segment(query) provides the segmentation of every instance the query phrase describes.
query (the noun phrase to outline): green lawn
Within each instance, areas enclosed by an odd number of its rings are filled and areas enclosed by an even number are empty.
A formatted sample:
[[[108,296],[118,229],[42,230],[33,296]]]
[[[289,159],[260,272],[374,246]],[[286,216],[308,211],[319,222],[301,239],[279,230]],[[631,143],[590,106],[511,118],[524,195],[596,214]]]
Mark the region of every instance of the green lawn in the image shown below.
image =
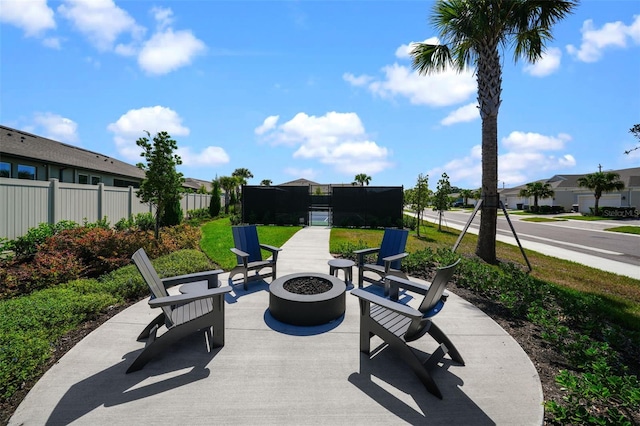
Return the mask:
[[[230,222],[229,218],[224,218],[211,221],[205,224],[201,227],[202,233],[201,248],[209,258],[215,262],[218,266],[226,271],[230,270],[237,265],[237,261],[236,257],[230,250],[234,245]],[[294,234],[301,228],[298,226],[258,226],[257,229],[260,243],[280,247]],[[270,252],[263,250],[262,253],[265,259],[271,255]]]

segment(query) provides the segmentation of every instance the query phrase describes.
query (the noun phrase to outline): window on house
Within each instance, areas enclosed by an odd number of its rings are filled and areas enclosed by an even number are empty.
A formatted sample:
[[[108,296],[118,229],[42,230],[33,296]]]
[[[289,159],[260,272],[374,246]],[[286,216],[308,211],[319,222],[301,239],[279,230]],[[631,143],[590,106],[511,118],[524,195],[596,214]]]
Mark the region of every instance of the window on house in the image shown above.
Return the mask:
[[[88,175],[83,174],[79,174],[78,177],[78,183],[81,184],[87,184],[89,183],[89,179]]]
[[[11,164],[6,162],[0,162],[0,177],[4,177],[7,178],[11,177]]]
[[[91,183],[92,185],[96,185],[100,183],[101,181],[100,177],[98,176],[91,176]]]
[[[35,180],[36,178],[36,169],[34,166],[18,165],[18,178],[21,179]]]

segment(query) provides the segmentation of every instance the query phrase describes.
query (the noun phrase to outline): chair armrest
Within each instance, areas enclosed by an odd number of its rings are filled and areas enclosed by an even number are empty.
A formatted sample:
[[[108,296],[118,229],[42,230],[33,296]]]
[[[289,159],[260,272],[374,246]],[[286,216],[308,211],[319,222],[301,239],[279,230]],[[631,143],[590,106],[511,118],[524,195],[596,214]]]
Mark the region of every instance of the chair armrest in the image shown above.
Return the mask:
[[[217,270],[205,271],[189,274],[165,278],[161,279],[166,289],[167,288],[180,284],[184,284],[201,281],[207,281],[212,288],[211,283],[216,284],[212,286],[216,288],[219,284],[217,276],[225,271],[218,269]]]
[[[277,252],[282,250],[282,248],[277,247],[265,244],[259,244],[261,248],[269,251],[273,253]]]
[[[380,250],[380,247],[376,247],[378,248],[369,248],[357,250],[354,250],[354,254],[359,255],[365,255],[374,253]]]
[[[230,292],[232,289],[229,285],[224,287],[220,287],[209,289],[201,293],[193,293],[162,297],[153,299],[149,301],[149,305],[153,308],[174,305],[183,304],[202,299],[211,298],[218,295],[223,295]]]
[[[249,254],[239,249],[235,248],[231,248],[230,250],[236,255],[243,258],[248,258],[249,256]]]
[[[423,314],[418,310],[404,304],[387,299],[371,293],[362,289],[351,289],[351,294],[361,299],[380,306],[411,318],[414,319],[419,319],[423,317]]]
[[[358,259],[357,264],[360,267],[362,267],[364,263],[364,256],[372,254],[377,252],[380,250],[380,246],[375,248],[369,248],[357,250],[354,251],[354,254],[356,254]]]
[[[400,287],[401,288],[418,294],[425,295],[428,291],[431,285],[427,284],[422,284],[417,282],[413,282],[403,278],[395,276],[389,275],[384,278],[389,284],[389,295],[392,300],[397,300]],[[449,294],[445,289],[442,296],[445,300]]]
[[[406,252],[402,253],[385,257],[383,259],[384,262],[388,262],[390,263],[404,258],[405,257],[406,257],[410,254]]]
[[[277,262],[278,253],[282,250],[281,248],[265,244],[258,244],[261,248],[271,252],[272,254],[272,260],[274,263]]]

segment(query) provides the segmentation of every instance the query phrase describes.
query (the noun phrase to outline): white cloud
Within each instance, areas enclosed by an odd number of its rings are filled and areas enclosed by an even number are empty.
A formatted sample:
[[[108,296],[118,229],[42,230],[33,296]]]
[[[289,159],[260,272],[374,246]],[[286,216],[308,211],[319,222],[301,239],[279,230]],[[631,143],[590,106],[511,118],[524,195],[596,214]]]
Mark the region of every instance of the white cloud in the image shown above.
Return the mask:
[[[145,131],[149,131],[151,140],[158,132],[165,131],[178,143],[178,148],[176,152],[181,158],[184,167],[218,166],[229,162],[229,157],[222,147],[209,146],[199,151],[180,143],[177,136],[188,136],[190,132],[189,128],[183,126],[181,117],[173,110],[167,107],[157,106],[130,110],[119,118],[116,122],[109,124],[107,129],[114,133],[114,142],[119,153],[127,159],[136,162],[141,161],[140,154],[143,150],[135,144],[140,137],[147,137]]]
[[[156,20],[159,31],[163,30],[170,26],[173,22],[173,12],[170,8],[154,7],[151,9],[151,13],[154,15],[154,19]]]
[[[349,175],[356,173],[366,173],[373,174],[392,166],[388,159],[390,155],[389,150],[368,139],[363,125],[357,114],[349,113],[329,112],[322,116],[311,116],[301,112],[287,122],[276,126],[275,116],[268,117],[263,124],[256,129],[256,134],[260,135],[261,139],[274,145],[285,145],[296,149],[293,154],[294,158],[319,161],[324,164],[332,165],[337,172]]]
[[[45,31],[56,27],[53,10],[47,6],[46,0],[2,0],[0,11],[0,21],[13,25],[23,30],[28,37],[41,35]]]
[[[421,43],[435,45],[440,44],[440,40],[436,37],[432,37],[427,39],[422,42],[411,42],[407,44],[404,44],[397,48],[395,54],[396,57],[402,59],[407,59],[411,58],[411,54],[412,50],[416,47],[416,44]]]
[[[74,143],[78,141],[77,130],[78,124],[72,120],[53,113],[48,112],[46,113],[35,113],[34,121],[38,127],[42,129],[43,136],[57,141],[69,143]]]
[[[344,73],[343,75],[343,79],[348,82],[352,85],[355,86],[363,86],[369,83],[373,80],[374,80],[374,77],[366,75],[362,75],[357,77],[354,74],[350,73]]]
[[[593,24],[593,20],[588,20],[584,21],[581,31],[582,35],[582,42],[579,49],[572,45],[566,47],[569,54],[584,62],[596,62],[602,57],[604,50],[610,47],[626,48],[628,39],[630,39],[637,44],[640,44],[640,15],[636,15],[632,24],[628,26],[619,21],[604,24],[600,29],[596,29]]]
[[[219,147],[209,146],[199,152],[194,152],[190,147],[178,148],[177,153],[181,158],[183,165],[192,167],[207,166],[205,167],[214,166],[218,166],[229,163],[230,159],[229,156],[223,148]]]
[[[543,77],[551,74],[557,70],[560,66],[562,54],[561,49],[554,47],[548,49],[536,63],[526,65],[524,68],[524,72],[536,77]]]
[[[555,137],[542,135],[537,133],[514,131],[505,138],[502,139],[502,143],[506,148],[517,151],[524,152],[547,150],[560,150],[564,148],[567,142],[571,140],[570,136],[562,133]]]
[[[276,116],[271,116],[266,118],[261,126],[257,127],[254,131],[256,135],[261,135],[275,127],[279,119],[279,115],[274,115]]]
[[[530,132],[515,131],[502,139],[500,148],[503,152],[498,159],[499,177],[499,187],[504,183],[507,187],[519,185],[539,178],[541,172],[548,172],[552,174],[556,171],[564,171],[576,165],[576,159],[569,153],[556,155],[548,151],[563,151],[572,137],[562,133],[556,136],[548,136]],[[448,174],[452,183],[463,182],[468,182],[468,189],[474,189],[481,186],[482,168],[482,156],[481,145],[475,145],[467,155],[454,159],[442,166],[428,171],[431,182],[436,182],[444,171]]]
[[[318,175],[317,171],[311,168],[303,168],[305,169],[290,167],[284,168],[284,173],[293,177],[298,178],[302,178],[310,180],[315,180]]]
[[[425,75],[421,75],[406,66],[396,63],[382,67],[382,71],[384,75],[381,79],[366,75],[356,76],[350,73],[343,73],[343,79],[354,86],[366,86],[371,93],[386,99],[391,99],[397,96],[405,97],[414,105],[426,105],[438,107],[452,105],[466,101],[471,96],[477,92],[477,85],[472,69],[466,69],[460,72],[449,68],[442,72]],[[408,58],[415,41],[396,48],[396,56],[400,58]],[[425,43],[438,44],[438,38],[425,39]]]
[[[56,37],[47,37],[42,40],[43,46],[58,50],[61,49],[61,39]]]
[[[136,145],[136,141],[141,137],[146,137],[145,130],[151,134],[151,138],[160,131],[166,131],[175,139],[176,136],[185,136],[189,135],[190,130],[182,125],[182,119],[176,112],[169,108],[161,106],[155,106],[130,110],[119,118],[117,121],[108,125],[108,130],[114,133],[114,141],[119,152],[126,158],[133,161],[140,161],[140,157],[141,149]]]
[[[184,66],[190,64],[195,56],[204,52],[206,48],[204,43],[198,39],[189,31],[184,30],[174,32],[170,27],[162,32],[154,34],[151,39],[144,43],[141,51],[138,57],[138,63],[142,69],[151,74],[165,74]]]
[[[468,122],[480,118],[480,116],[477,102],[473,102],[457,109],[451,113],[441,121],[441,125],[448,126],[456,123],[463,122]]]
[[[85,35],[96,48],[101,51],[111,51],[115,42],[122,34],[131,34],[134,39],[138,39],[144,34],[144,28],[138,26],[133,18],[124,10],[116,6],[112,0],[66,0],[64,4],[60,5],[57,10],[62,16],[71,21],[78,31]]]

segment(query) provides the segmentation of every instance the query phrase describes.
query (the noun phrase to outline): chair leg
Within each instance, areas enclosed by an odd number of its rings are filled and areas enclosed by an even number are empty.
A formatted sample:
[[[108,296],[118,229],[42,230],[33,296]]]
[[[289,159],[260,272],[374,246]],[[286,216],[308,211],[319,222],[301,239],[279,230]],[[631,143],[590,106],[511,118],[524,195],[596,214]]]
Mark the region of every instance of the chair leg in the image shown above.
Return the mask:
[[[373,320],[369,320],[369,325],[371,328],[371,332],[377,335],[395,351],[405,363],[407,363],[429,392],[440,399],[443,399],[442,394],[432,377],[425,363],[421,361],[414,352],[412,348],[403,340]]]
[[[155,326],[159,327],[165,323],[166,318],[164,313],[160,313],[152,322],[150,322],[140,334],[137,338],[137,341],[146,340],[149,336],[151,331]]]
[[[461,355],[455,346],[442,330],[431,320],[431,324],[429,328],[428,333],[430,335],[440,344],[444,344],[451,359],[461,364],[462,365],[466,365]]]

